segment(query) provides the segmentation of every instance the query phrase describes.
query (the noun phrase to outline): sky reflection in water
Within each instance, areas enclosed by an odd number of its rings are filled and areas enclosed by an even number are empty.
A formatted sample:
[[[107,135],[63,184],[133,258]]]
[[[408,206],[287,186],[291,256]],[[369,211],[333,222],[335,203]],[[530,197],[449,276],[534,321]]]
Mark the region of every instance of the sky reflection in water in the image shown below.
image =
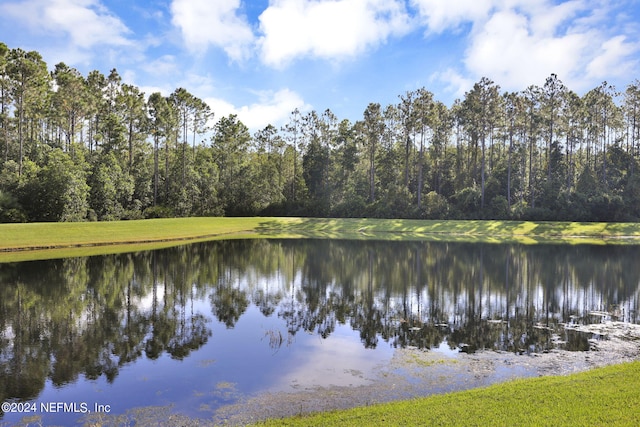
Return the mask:
[[[206,419],[217,407],[257,393],[366,384],[392,357],[395,348],[413,346],[454,355],[462,348],[466,351],[493,349],[517,352],[543,351],[558,346],[572,350],[589,350],[588,336],[562,329],[564,322],[590,323],[603,320],[600,310],[620,320],[638,323],[640,267],[636,265],[640,249],[634,246],[618,247],[541,245],[533,246],[407,242],[368,242],[312,240],[256,241],[247,240],[196,244],[151,252],[0,265],[0,400],[16,402],[84,402],[110,405],[113,412],[122,413],[133,407],[172,404],[177,412]],[[66,424],[79,418],[79,413],[45,415],[45,422]],[[12,424],[26,414],[5,413],[0,422]]]

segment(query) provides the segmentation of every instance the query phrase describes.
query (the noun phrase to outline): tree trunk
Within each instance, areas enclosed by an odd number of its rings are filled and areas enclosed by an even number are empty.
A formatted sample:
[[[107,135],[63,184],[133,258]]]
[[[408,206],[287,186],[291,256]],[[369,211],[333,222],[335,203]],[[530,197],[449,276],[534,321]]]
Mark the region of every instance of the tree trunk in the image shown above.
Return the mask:
[[[424,141],[424,129],[421,135],[419,154],[418,161],[418,177],[417,200],[417,204],[419,211],[422,207],[422,201],[423,179],[423,173]]]
[[[508,156],[507,191],[507,195],[508,207],[511,208],[511,184],[512,162],[513,138],[513,126],[511,126],[509,133],[509,143]]]
[[[482,138],[482,144],[481,148],[482,152],[481,163],[481,209],[484,209],[485,201],[485,162],[486,164],[485,155],[485,141],[486,137],[483,133],[481,140]]]
[[[158,185],[159,181],[158,172],[159,167],[158,163],[159,159],[158,150],[159,142],[159,138],[156,134],[154,137],[154,187],[153,206],[157,206]]]

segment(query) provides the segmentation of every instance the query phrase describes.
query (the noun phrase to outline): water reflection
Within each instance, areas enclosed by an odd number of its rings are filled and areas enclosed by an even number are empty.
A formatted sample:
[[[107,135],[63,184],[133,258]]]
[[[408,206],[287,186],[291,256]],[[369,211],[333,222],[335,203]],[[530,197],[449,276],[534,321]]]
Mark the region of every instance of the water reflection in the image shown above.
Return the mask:
[[[452,243],[297,240],[246,240],[203,243],[150,252],[0,265],[0,401],[36,399],[48,380],[57,388],[76,381],[81,375],[87,379],[105,378],[110,384],[117,380],[122,367],[142,358],[156,360],[165,355],[175,360],[183,360],[212,340],[212,326],[216,321],[232,330],[250,307],[256,307],[264,318],[278,319],[284,330],[268,329],[261,336],[271,352],[295,343],[295,336],[304,331],[326,339],[340,325],[348,325],[359,333],[360,345],[370,349],[378,346],[436,348],[445,343],[451,348],[469,352],[485,349],[497,349],[515,352],[541,352],[557,346],[572,350],[589,350],[589,336],[562,327],[564,323],[599,323],[604,315],[627,322],[639,323],[640,248],[635,246],[488,245]]]

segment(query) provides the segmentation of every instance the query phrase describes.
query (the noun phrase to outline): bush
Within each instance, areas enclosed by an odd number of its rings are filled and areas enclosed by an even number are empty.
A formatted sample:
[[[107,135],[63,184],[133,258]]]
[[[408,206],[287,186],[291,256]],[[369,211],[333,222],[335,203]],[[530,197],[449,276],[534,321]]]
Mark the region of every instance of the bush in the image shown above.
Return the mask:
[[[418,213],[416,208],[412,203],[412,196],[406,188],[397,186],[393,186],[388,189],[380,198],[367,206],[364,216],[379,218],[418,218]]]
[[[346,218],[358,218],[363,216],[366,209],[366,203],[361,197],[355,196],[343,201],[332,208],[331,213],[331,217]]]
[[[27,217],[17,201],[11,194],[4,192],[0,191],[0,223],[19,223],[27,221]]]
[[[428,219],[444,219],[448,218],[450,206],[446,198],[439,194],[434,191],[431,191],[425,196],[424,201],[424,205],[422,208],[421,217]]]
[[[149,219],[154,218],[170,218],[174,217],[174,213],[172,209],[168,207],[157,205],[159,206],[153,206],[145,209],[144,213],[144,217]]]
[[[481,193],[479,189],[475,187],[467,187],[461,190],[454,195],[454,203],[457,213],[460,218],[476,218],[479,216],[479,212],[481,201]]]
[[[510,215],[513,220],[519,220],[524,219],[525,213],[526,212],[528,208],[528,204],[525,200],[520,200],[511,205]]]
[[[533,208],[529,207],[524,213],[521,219],[529,221],[547,221],[554,220],[555,216],[554,212],[549,209],[545,207],[537,207]]]
[[[94,209],[89,208],[87,212],[87,220],[91,222],[96,222],[98,219],[97,214]]]
[[[136,220],[145,218],[142,209],[142,203],[139,199],[134,199],[130,208],[124,211],[122,219],[127,220]]]
[[[624,211],[624,203],[621,196],[613,194],[604,193],[591,198],[590,201],[591,211],[592,217],[594,221],[617,221],[621,218]]]
[[[508,219],[510,216],[508,202],[506,198],[502,195],[498,195],[491,199],[488,209],[487,215],[489,218],[487,219]]]

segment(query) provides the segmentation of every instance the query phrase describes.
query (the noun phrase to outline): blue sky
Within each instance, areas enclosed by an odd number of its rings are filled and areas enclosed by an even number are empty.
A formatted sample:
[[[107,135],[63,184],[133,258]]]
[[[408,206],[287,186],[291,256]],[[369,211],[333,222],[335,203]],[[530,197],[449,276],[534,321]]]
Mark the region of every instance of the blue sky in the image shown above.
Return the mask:
[[[106,74],[115,67],[126,83],[135,84],[148,95],[157,90],[167,95],[180,86],[208,102],[218,117],[234,113],[255,132],[269,123],[282,126],[293,109],[323,111],[329,107],[340,119],[359,120],[369,102],[396,103],[399,95],[424,86],[448,106],[485,75],[507,90],[519,91],[532,84],[543,85],[545,78],[554,72],[571,89],[581,94],[606,80],[622,90],[640,76],[640,0],[255,0],[0,0],[0,40],[11,48],[40,51],[50,68],[61,61],[85,74],[96,69]]]

